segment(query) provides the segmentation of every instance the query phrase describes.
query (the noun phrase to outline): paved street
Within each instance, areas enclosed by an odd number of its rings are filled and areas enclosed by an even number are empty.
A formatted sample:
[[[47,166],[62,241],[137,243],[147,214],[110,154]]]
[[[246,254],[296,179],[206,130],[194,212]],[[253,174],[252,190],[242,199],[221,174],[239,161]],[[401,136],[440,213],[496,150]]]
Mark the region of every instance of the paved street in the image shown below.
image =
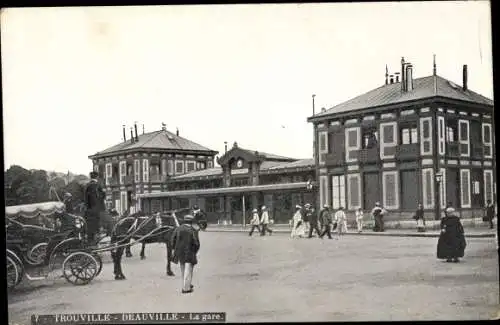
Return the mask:
[[[207,232],[201,234],[202,247],[194,278],[195,292],[189,295],[180,295],[179,267],[174,265],[175,277],[165,277],[164,246],[157,244],[149,245],[146,250],[148,258],[142,262],[138,257],[139,245],[133,248],[134,258],[124,260],[124,273],[129,278],[125,281],[113,281],[112,265],[106,262],[102,273],[89,285],[81,287],[72,285],[61,279],[27,283],[9,296],[9,319],[11,324],[28,324],[30,314],[62,313],[225,311],[229,321],[241,322],[270,321],[369,321],[392,320],[459,320],[490,319],[499,308],[498,261],[494,238],[469,238],[465,258],[458,265],[435,260],[436,238],[356,236],[347,236],[339,240],[300,239],[292,240],[285,233],[267,237],[249,237],[243,233],[231,232]]]

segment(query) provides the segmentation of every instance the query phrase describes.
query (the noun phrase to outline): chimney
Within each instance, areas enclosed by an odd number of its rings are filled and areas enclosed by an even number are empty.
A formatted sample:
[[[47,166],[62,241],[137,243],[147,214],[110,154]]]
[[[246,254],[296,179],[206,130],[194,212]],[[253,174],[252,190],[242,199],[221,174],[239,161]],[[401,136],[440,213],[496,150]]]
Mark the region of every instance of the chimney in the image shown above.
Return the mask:
[[[125,128],[126,128],[124,124],[123,127],[123,141],[126,142],[126,133]]]
[[[130,127],[131,141],[131,143],[134,143],[133,129],[134,128]]]
[[[177,127],[176,131],[176,135],[179,136],[179,130]]]
[[[399,74],[401,73],[397,72],[395,74],[395,82],[398,83],[399,83]]]
[[[134,123],[135,133],[136,141],[138,142],[139,140],[138,135],[137,122]]]
[[[468,77],[468,72],[467,65],[463,65],[463,89],[464,91],[468,90],[468,83],[467,85]]]
[[[162,122],[162,131],[166,131],[166,124]]]
[[[324,112],[326,112],[326,108],[324,107],[323,106],[321,110],[322,114]]]
[[[403,56],[401,59],[401,89],[403,92],[406,91],[406,76],[405,61]]]
[[[390,77],[390,84],[393,84],[394,82],[394,75],[391,74]]]
[[[411,63],[408,63],[406,67],[405,82],[406,80],[406,91],[410,91],[413,90],[413,80],[412,69],[413,67]]]
[[[389,84],[388,83],[388,67],[386,63],[385,81],[385,85]]]
[[[144,135],[145,133],[145,126],[146,125],[142,124],[143,132]]]
[[[227,152],[227,141],[224,142],[225,146],[225,155]]]

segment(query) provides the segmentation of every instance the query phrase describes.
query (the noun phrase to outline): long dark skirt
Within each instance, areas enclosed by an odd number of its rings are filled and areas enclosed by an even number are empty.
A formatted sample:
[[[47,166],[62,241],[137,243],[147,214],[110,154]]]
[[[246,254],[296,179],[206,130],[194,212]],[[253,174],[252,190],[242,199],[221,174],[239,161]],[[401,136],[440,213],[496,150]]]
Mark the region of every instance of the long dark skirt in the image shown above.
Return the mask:
[[[445,217],[442,221],[442,225],[441,229],[445,231],[442,231],[438,240],[437,251],[437,259],[443,259],[460,258],[464,256],[464,252],[466,247],[466,242],[462,226],[458,218],[454,217],[449,218]]]

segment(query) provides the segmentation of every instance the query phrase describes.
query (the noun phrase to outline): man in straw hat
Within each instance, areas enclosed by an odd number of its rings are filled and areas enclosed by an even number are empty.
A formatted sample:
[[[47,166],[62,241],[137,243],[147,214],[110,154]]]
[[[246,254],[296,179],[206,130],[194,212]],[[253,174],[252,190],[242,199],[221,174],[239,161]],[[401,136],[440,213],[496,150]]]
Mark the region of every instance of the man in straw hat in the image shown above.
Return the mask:
[[[251,228],[250,233],[249,231],[249,236],[252,236],[253,233],[256,228],[259,234],[260,233],[260,229],[259,224],[260,223],[258,211],[257,209],[253,209],[252,214],[252,218],[250,222]]]
[[[441,231],[437,247],[437,259],[446,259],[446,262],[459,262],[459,258],[463,257],[466,244],[463,227],[458,216],[457,216],[453,207],[447,207],[441,220],[440,227]]]
[[[261,232],[261,236],[264,236],[266,233],[267,232],[271,235],[273,231],[270,229],[269,228],[270,219],[268,213],[267,207],[264,204],[261,209],[262,211],[261,218],[260,222],[262,226]]]
[[[197,254],[200,248],[200,243],[198,233],[193,227],[192,224],[194,217],[189,214],[184,217],[184,223],[175,229],[172,239],[174,255],[173,256],[173,262],[180,265],[182,277],[182,293],[189,293],[193,291],[194,287],[191,283],[193,274],[194,267],[197,263]]]

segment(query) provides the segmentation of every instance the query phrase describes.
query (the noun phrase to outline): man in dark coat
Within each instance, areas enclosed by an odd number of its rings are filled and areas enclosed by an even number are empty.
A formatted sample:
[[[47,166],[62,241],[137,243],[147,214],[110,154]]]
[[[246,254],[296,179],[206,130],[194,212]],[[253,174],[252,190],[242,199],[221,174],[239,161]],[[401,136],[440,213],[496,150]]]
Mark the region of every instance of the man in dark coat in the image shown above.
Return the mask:
[[[192,224],[194,217],[188,214],[184,218],[184,223],[175,229],[172,237],[173,249],[174,252],[173,257],[173,262],[176,264],[180,263],[183,283],[182,289],[182,293],[189,293],[193,291],[192,279],[194,266],[197,264],[197,254],[200,248],[200,243],[198,233],[193,227]]]
[[[310,224],[308,238],[312,238],[313,231],[315,230],[319,238],[320,236],[321,238],[321,231],[319,230],[318,223],[318,215],[314,209],[315,208],[309,208],[307,212],[305,213],[307,213]]]
[[[101,212],[103,212],[105,208],[104,199],[105,201],[105,194],[102,188],[97,179],[98,175],[96,172],[91,172],[90,175],[91,181],[87,185],[85,190],[85,194],[86,214],[87,238],[90,244],[95,244],[98,236],[100,224],[100,219]]]
[[[320,212],[320,220],[322,231],[319,238],[323,238],[325,234],[327,235],[329,239],[332,239],[331,230],[332,219],[331,214],[329,207],[325,204],[323,208]]]
[[[487,202],[486,211],[486,221],[488,221],[490,225],[490,229],[494,229],[493,220],[495,216],[495,207],[491,201],[492,200],[488,200]]]
[[[463,227],[458,216],[456,216],[455,211],[451,206],[445,210],[443,218],[441,220],[440,227],[441,231],[437,247],[437,259],[446,259],[447,262],[458,262],[459,258],[463,257],[466,244]]]

